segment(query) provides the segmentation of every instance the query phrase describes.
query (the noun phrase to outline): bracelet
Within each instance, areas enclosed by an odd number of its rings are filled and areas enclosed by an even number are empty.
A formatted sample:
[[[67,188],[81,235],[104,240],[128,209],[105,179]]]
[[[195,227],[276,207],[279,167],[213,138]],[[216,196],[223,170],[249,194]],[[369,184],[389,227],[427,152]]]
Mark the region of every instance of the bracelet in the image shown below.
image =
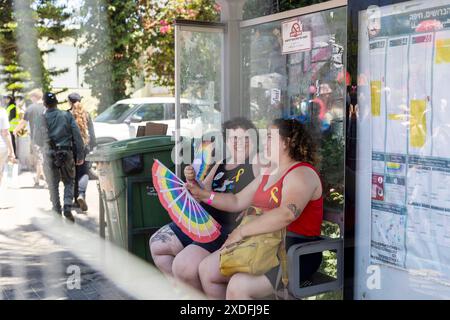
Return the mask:
[[[215,196],[215,192],[213,191],[212,191],[208,200],[207,199],[207,204],[210,205],[211,205],[213,200]]]

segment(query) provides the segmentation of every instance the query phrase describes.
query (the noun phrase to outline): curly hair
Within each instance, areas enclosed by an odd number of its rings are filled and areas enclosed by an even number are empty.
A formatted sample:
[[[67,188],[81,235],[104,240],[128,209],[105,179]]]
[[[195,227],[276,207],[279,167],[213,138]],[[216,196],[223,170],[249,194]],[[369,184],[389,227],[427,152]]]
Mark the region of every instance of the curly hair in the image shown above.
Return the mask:
[[[310,163],[312,165],[316,166],[319,162],[319,158],[317,150],[317,146],[314,142],[312,137],[305,126],[296,119],[277,119],[272,122],[274,126],[279,129],[279,133],[282,139],[287,143],[289,150],[289,155],[293,160],[297,161]]]
[[[82,138],[85,145],[88,145],[90,141],[88,127],[88,117],[87,113],[84,109],[84,108],[80,101],[79,103],[74,104],[72,109],[71,111],[78,126],[79,127]]]

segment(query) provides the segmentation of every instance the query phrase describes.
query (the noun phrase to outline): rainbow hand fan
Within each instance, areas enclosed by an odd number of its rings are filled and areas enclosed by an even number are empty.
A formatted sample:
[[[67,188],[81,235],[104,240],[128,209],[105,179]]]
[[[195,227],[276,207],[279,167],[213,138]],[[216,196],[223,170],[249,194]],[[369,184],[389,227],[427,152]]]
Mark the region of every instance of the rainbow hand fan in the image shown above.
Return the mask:
[[[213,158],[214,144],[211,142],[207,142],[203,141],[198,147],[194,154],[194,159],[192,165],[196,173],[196,180],[201,183],[205,179],[207,175],[208,169],[212,164]]]
[[[187,189],[184,182],[158,160],[155,159],[152,169],[153,183],[157,191],[160,202],[168,212],[174,223],[181,228],[184,233],[189,236],[192,240],[203,243],[207,243],[217,239],[220,234],[221,225],[213,218],[206,211],[192,196]]]

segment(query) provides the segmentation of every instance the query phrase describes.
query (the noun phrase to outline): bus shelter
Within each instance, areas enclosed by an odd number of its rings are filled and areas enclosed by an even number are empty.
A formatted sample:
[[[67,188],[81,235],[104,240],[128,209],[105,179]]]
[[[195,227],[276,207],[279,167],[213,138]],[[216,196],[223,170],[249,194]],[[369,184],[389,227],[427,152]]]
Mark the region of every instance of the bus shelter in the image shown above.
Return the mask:
[[[320,149],[322,159],[320,168],[324,184],[325,220],[324,232],[335,240],[337,246],[325,249],[332,251],[335,259],[334,285],[320,287],[338,292],[343,299],[450,299],[450,128],[450,93],[447,88],[450,78],[450,0],[415,0],[411,1],[381,0],[353,0],[303,1],[308,4],[295,9],[265,16],[247,18],[246,0],[221,0],[221,23],[176,21],[176,116],[178,129],[194,113],[200,114],[202,122],[199,132],[220,128],[221,121],[244,115],[262,129],[277,117],[294,118],[308,125]],[[209,102],[200,110],[181,110],[180,98],[198,99]]]

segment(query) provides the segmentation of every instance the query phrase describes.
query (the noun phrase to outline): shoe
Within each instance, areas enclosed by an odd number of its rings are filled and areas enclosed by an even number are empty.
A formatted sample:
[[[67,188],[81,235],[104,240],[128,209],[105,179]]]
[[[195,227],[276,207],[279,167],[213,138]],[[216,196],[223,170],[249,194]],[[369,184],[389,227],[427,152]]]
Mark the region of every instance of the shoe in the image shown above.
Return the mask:
[[[59,206],[59,208],[53,207],[52,210],[52,212],[56,213],[56,214],[60,215],[62,214],[62,210]]]
[[[87,202],[86,204],[85,197],[81,195],[79,195],[77,199],[77,202],[82,211],[87,211],[88,209]]]
[[[64,206],[64,214],[65,218],[72,222],[76,222],[75,221],[74,217],[71,212],[71,207],[69,206]]]
[[[75,219],[72,213],[70,212],[72,211],[64,211],[64,215],[66,219],[67,219],[73,223],[75,222]]]

